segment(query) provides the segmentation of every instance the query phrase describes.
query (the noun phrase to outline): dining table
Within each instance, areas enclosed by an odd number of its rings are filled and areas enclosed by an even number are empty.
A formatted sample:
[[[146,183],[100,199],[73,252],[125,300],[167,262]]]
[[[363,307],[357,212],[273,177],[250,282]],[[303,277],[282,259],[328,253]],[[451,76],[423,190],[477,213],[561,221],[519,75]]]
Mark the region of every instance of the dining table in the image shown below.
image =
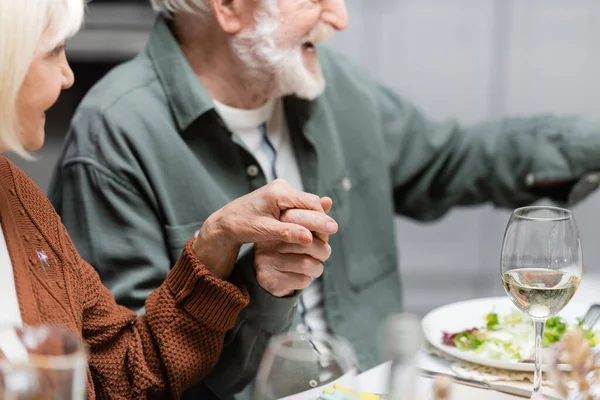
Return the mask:
[[[388,395],[388,378],[390,367],[390,362],[380,365],[359,375],[359,387],[361,392]],[[521,399],[525,398],[491,390],[486,390],[460,384],[453,384],[451,390],[451,400],[503,400]],[[418,354],[416,366],[427,370],[455,375],[450,366],[451,362],[429,354],[423,351]],[[415,388],[414,399],[409,400],[430,400],[432,391],[433,379],[425,377],[417,376],[415,379]],[[515,385],[526,390],[532,385],[521,384]]]
[[[524,394],[520,396],[513,395],[492,390],[487,390],[456,383],[452,384],[451,400],[507,400],[528,398],[527,394],[531,389],[531,382],[496,382],[496,384],[503,384],[513,388],[521,389]],[[389,362],[363,372],[358,376],[360,392],[388,395],[388,379],[390,367]],[[449,357],[444,357],[437,353],[429,351],[430,347],[425,345],[417,355],[415,361],[415,367],[430,371],[443,373],[456,376],[456,371],[452,368],[453,360]],[[572,301],[591,304],[600,302],[600,296],[598,290],[600,286],[600,275],[590,274],[582,280],[579,288]],[[432,400],[432,387],[434,379],[421,376],[415,376],[415,392],[413,400]],[[550,387],[544,387],[544,392],[552,399],[560,398],[559,394]]]

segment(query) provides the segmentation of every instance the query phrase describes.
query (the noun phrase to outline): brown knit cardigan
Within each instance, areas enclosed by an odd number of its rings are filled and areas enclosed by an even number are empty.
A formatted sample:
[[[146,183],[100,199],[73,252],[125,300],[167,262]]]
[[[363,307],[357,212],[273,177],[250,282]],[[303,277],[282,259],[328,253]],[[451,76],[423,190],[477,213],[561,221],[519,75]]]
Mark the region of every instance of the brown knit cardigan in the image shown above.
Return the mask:
[[[152,293],[146,303],[146,316],[138,317],[126,308],[118,306],[110,292],[104,287],[94,269],[80,258],[58,216],[42,191],[17,167],[4,157],[0,156],[0,219],[13,267],[20,310],[25,325],[54,324],[65,326],[80,335],[89,346],[88,399],[117,399],[178,398],[186,388],[208,373],[217,361],[222,348],[225,332],[233,327],[239,313],[249,302],[246,290],[228,282],[217,279],[197,260],[192,250],[192,241],[188,242],[180,258],[161,287]],[[38,258],[36,251],[44,251],[49,258],[45,266]]]

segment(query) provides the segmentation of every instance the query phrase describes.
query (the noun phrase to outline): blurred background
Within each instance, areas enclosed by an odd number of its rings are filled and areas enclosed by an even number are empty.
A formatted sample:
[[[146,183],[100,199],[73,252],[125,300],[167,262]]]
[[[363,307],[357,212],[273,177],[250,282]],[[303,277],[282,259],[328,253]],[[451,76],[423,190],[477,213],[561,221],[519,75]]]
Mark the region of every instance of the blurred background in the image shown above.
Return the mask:
[[[376,77],[413,102],[431,117],[439,119],[454,118],[465,124],[509,114],[554,113],[578,113],[600,118],[600,0],[346,0],[351,22],[349,28],[335,37],[331,46],[348,55]],[[405,302],[408,310],[422,315],[437,306],[457,300],[496,295],[505,295],[501,283],[499,261],[502,238],[510,212],[482,206],[466,210],[458,208],[436,223],[422,225],[399,217],[397,224]],[[48,114],[47,141],[36,162],[27,162],[11,157],[45,190],[71,118],[80,100],[90,87],[115,65],[135,56],[144,46],[155,17],[146,0],[94,0],[90,3],[86,28],[68,44],[68,53],[76,78],[76,85],[64,94],[57,105]],[[600,246],[595,242],[600,232],[600,193],[596,193],[574,209],[580,232],[584,255],[584,277],[581,290],[600,298]]]

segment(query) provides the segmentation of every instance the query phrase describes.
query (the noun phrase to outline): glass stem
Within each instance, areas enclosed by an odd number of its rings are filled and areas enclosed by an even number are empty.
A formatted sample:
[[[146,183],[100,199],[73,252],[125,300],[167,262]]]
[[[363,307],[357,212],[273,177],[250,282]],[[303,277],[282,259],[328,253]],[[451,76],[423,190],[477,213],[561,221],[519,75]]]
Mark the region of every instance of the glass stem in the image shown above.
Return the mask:
[[[542,393],[542,349],[543,337],[546,320],[544,319],[540,320],[536,319],[534,320],[535,340],[535,353],[534,374],[533,389],[532,398],[541,397]]]

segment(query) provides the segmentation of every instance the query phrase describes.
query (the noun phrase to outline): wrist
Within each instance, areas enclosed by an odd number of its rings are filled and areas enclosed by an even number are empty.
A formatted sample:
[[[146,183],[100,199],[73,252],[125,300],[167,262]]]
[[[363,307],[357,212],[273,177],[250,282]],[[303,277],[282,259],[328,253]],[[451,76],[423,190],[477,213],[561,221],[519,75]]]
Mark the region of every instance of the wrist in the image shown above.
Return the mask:
[[[212,215],[204,223],[194,243],[194,251],[197,257],[215,277],[225,280],[229,277],[234,267],[241,245],[230,240],[230,236],[223,227],[223,219]]]

